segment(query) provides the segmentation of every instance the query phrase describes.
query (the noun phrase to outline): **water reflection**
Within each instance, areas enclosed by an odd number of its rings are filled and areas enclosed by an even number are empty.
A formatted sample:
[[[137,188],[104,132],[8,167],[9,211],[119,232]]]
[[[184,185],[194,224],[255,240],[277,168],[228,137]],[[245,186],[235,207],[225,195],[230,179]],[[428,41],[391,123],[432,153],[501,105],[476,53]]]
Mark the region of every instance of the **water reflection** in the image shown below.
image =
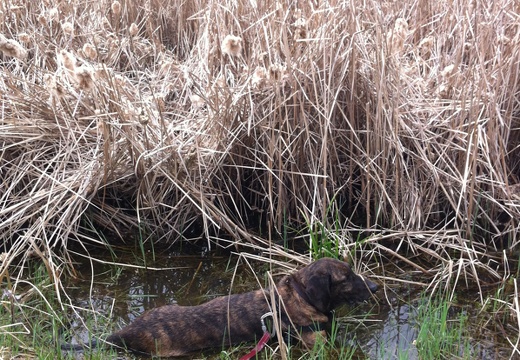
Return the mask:
[[[72,343],[82,342],[87,343],[90,335],[88,328],[97,335],[107,334],[124,326],[149,309],[167,304],[196,305],[216,297],[229,294],[232,287],[232,292],[243,292],[258,288],[255,276],[247,265],[238,265],[236,277],[233,281],[233,273],[236,263],[230,263],[229,258],[217,257],[177,257],[162,259],[158,262],[170,270],[150,270],[130,268],[120,268],[104,264],[97,264],[94,269],[96,276],[92,285],[89,274],[90,264],[78,267],[78,273],[84,274],[84,280],[73,279],[66,285],[68,294],[73,300],[75,312],[71,309],[71,327],[76,336]],[[100,323],[111,323],[114,327],[98,329],[96,325],[84,324],[83,319],[90,317],[84,313],[93,311],[107,317],[106,321],[100,321]],[[265,270],[261,270],[262,277]]]
[[[391,360],[398,359],[417,360],[421,359],[415,343],[422,324],[418,316],[421,306],[429,302],[425,299],[420,297],[420,288],[416,293],[416,297],[412,299],[408,288],[397,292],[404,298],[409,298],[406,302],[400,301],[396,298],[390,299],[390,304],[380,304],[377,312],[375,309],[369,310],[371,314],[369,321],[371,324],[365,330],[357,332],[357,344],[369,359],[380,360]],[[468,348],[461,343],[457,353],[453,354],[453,358],[490,360],[499,359],[507,359],[510,355],[506,347],[502,347],[503,341],[496,332],[481,331],[478,321],[477,310],[475,306],[478,302],[469,300],[469,295],[465,304],[457,303],[450,307],[448,321],[455,320],[454,327],[458,324],[461,313],[468,317],[466,327],[472,337],[468,339]],[[430,334],[435,337],[442,334]]]
[[[374,316],[380,321],[369,327],[370,332],[361,334],[358,343],[364,351],[366,355],[373,359],[409,359],[411,360],[419,358],[414,342],[417,336],[417,329],[414,319],[417,310],[408,304],[401,304],[396,302],[393,306],[386,305],[380,306],[380,313]]]

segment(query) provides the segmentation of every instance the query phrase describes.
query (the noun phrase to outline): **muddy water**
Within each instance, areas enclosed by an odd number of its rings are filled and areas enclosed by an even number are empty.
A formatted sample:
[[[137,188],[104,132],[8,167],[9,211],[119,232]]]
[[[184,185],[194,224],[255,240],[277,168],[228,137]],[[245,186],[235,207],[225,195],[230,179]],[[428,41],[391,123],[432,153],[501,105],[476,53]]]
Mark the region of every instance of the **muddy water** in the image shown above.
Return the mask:
[[[75,305],[86,310],[80,310],[79,315],[70,310],[71,327],[76,336],[71,342],[88,343],[89,331],[97,335],[106,335],[130,322],[146,310],[158,306],[175,303],[182,305],[196,305],[218,296],[249,291],[266,284],[264,274],[270,267],[266,264],[250,263],[252,268],[236,255],[228,256],[205,256],[158,256],[153,263],[148,263],[149,267],[162,268],[166,270],[140,269],[80,260],[78,271],[82,279],[71,280],[68,284],[68,293]],[[347,306],[337,311],[341,325],[337,338],[338,346],[357,347],[359,358],[382,359],[420,359],[413,341],[417,338],[419,326],[416,318],[421,288],[402,287],[392,283],[390,291],[379,297],[389,299],[376,304],[372,301],[353,308]],[[494,335],[482,336],[477,328],[477,323],[471,324],[472,315],[470,317],[470,326],[475,326],[475,334],[479,333],[479,339],[474,342],[472,351],[480,359],[499,359],[506,355],[499,350],[503,347]],[[472,302],[469,295],[464,297],[466,303],[457,311],[466,311],[470,315],[476,311],[471,307]],[[218,358],[218,351],[203,353],[210,358]],[[118,259],[119,263],[135,263],[135,259]],[[93,283],[90,281],[92,270],[96,273]],[[84,323],[78,319],[91,319]],[[104,258],[98,254],[96,258]],[[348,314],[348,319],[342,316]]]
[[[410,293],[408,289],[398,289],[400,298],[409,298],[408,302],[399,301],[396,297],[390,299],[390,303],[380,303],[379,312],[373,314],[369,320],[372,324],[365,330],[357,333],[357,343],[363,350],[365,355],[371,359],[420,359],[415,343],[421,324],[417,317],[420,304],[426,300],[413,297],[418,294]],[[453,358],[474,359],[508,359],[510,352],[506,349],[503,338],[499,340],[496,333],[491,333],[486,336],[481,334],[477,320],[475,307],[468,303],[454,311],[451,317],[457,320],[460,311],[469,317],[468,329],[476,338],[470,339],[471,355],[465,350],[461,348],[458,354],[453,354]],[[474,314],[474,318],[468,313]],[[479,303],[476,299],[474,304]],[[431,334],[435,336],[440,334]]]
[[[377,306],[372,308],[371,315],[365,322],[368,326],[356,333],[357,344],[363,351],[366,357],[370,359],[421,359],[415,344],[423,320],[420,319],[420,308],[435,308],[422,287],[386,283],[387,288],[384,294],[379,294],[380,301]],[[464,329],[466,333],[461,341],[468,341],[468,349],[460,345],[457,354],[452,354],[454,359],[480,359],[485,360],[510,359],[511,348],[504,335],[503,323],[493,322],[496,315],[482,310],[477,289],[471,289],[457,292],[448,311],[447,322],[452,322],[454,327],[460,326],[461,315],[467,319]],[[517,326],[509,329],[507,336],[511,339],[516,339]],[[433,332],[432,337],[442,335]],[[484,298],[491,294],[484,294]]]
[[[78,278],[70,279],[66,282],[67,293],[71,298],[76,310],[69,309],[70,329],[74,335],[69,342],[73,344],[81,343],[88,344],[91,335],[103,337],[129,323],[145,311],[152,308],[168,304],[176,304],[188,306],[197,305],[219,296],[250,291],[265,285],[264,275],[269,269],[269,265],[248,262],[236,256],[213,256],[209,255],[177,256],[156,256],[154,261],[148,262],[148,268],[140,267],[132,267],[110,264],[113,260],[106,254],[96,254],[96,258],[102,262],[76,258]],[[118,258],[117,262],[121,264],[138,263],[143,262],[131,257]],[[95,275],[92,282],[93,271]]]

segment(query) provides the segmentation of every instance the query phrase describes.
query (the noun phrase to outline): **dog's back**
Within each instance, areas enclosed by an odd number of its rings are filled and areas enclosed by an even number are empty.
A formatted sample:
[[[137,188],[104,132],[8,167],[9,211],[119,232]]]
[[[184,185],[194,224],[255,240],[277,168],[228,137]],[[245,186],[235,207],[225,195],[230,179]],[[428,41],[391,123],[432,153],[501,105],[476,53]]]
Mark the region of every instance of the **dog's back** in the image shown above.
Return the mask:
[[[150,353],[162,356],[178,356],[206,348],[220,347],[238,343],[252,341],[262,336],[260,321],[260,316],[270,310],[266,298],[266,292],[262,290],[252,292],[220,297],[198,306],[187,306],[169,305],[150,310],[138,318],[128,326],[109,336],[106,341],[119,347],[128,349],[138,353],[150,354]]]

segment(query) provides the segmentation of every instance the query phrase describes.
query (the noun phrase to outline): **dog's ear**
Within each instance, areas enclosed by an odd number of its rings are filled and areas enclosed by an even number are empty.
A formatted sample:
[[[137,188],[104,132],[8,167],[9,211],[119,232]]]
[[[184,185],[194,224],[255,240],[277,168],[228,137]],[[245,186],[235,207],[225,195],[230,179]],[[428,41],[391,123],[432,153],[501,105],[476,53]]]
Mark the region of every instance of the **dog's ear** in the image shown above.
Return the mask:
[[[331,295],[331,278],[330,274],[326,273],[321,273],[317,273],[312,275],[308,280],[306,286],[306,294],[310,300],[311,304],[323,313],[327,313],[330,311]]]

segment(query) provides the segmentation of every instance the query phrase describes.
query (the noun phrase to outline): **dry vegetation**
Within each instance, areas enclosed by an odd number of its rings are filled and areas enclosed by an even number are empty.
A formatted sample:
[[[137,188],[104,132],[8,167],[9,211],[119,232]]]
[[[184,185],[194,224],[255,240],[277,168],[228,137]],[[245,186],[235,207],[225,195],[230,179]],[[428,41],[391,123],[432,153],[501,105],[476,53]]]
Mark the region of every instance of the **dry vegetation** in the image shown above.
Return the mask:
[[[520,211],[520,72],[520,4],[514,0],[484,1],[457,0],[427,1],[229,1],[129,0],[113,1],[8,0],[0,2],[0,147],[0,222],[3,247],[0,282],[19,267],[28,251],[44,260],[50,274],[59,278],[71,241],[101,241],[84,235],[91,228],[109,230],[127,241],[125,234],[141,229],[145,240],[170,244],[181,239],[183,229],[198,225],[212,246],[239,243],[249,246],[265,246],[268,240],[251,234],[248,228],[258,220],[274,232],[283,232],[284,226],[300,229],[335,228],[330,234],[345,250],[353,248],[358,232],[364,237],[369,260],[398,256],[404,248],[430,263],[428,270],[416,260],[406,260],[435,278],[506,279],[509,275],[508,259],[517,254]]]

